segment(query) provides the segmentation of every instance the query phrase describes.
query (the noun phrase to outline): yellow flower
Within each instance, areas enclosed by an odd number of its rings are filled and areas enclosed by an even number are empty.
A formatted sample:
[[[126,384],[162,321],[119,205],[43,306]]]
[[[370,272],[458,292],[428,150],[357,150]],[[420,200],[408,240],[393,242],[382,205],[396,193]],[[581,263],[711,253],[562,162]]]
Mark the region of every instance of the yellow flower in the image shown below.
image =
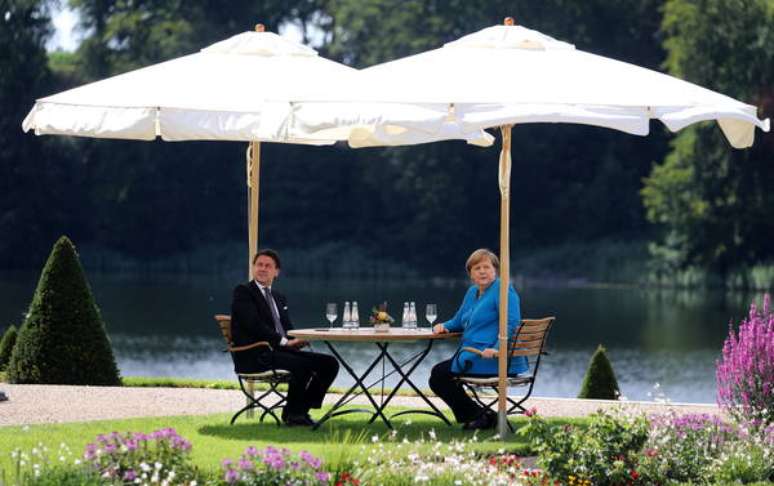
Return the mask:
[[[379,311],[377,315],[377,319],[380,321],[386,321],[388,316],[386,312],[382,311]]]

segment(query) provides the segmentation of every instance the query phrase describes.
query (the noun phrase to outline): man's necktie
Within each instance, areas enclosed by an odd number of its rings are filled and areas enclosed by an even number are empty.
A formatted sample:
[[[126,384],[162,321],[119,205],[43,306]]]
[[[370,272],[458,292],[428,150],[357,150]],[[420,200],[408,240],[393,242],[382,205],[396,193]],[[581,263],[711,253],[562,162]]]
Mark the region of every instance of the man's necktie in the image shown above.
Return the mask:
[[[282,337],[285,337],[285,332],[280,320],[276,307],[276,305],[272,295],[269,287],[264,287],[265,295],[266,300],[271,312],[275,327],[276,332]]]

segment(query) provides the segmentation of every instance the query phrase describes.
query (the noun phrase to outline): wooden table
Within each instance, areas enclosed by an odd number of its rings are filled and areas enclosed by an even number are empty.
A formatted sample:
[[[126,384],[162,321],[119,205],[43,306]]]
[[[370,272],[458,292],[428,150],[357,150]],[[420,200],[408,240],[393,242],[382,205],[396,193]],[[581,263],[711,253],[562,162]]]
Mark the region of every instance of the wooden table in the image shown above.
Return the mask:
[[[392,429],[391,423],[384,413],[386,407],[404,383],[411,387],[420,399],[429,405],[432,410],[407,410],[394,414],[390,418],[405,414],[420,413],[435,416],[443,420],[448,425],[452,424],[446,417],[422,392],[410,379],[411,374],[429,353],[435,341],[459,337],[460,333],[433,334],[430,328],[408,329],[393,327],[387,332],[376,332],[371,326],[354,330],[322,328],[294,330],[287,333],[291,336],[309,341],[323,341],[341,364],[353,378],[355,382],[316,424],[312,429],[317,429],[330,418],[343,414],[360,412],[372,414],[369,424],[373,422],[377,417],[381,418],[388,428]],[[362,374],[358,375],[335,348],[334,342],[374,343],[379,351],[376,357]],[[388,348],[391,343],[405,343],[419,341],[426,342],[426,348],[400,363],[390,354]],[[393,371],[385,374],[383,365],[381,378],[367,386],[364,381],[380,361],[384,364],[385,360],[391,364]],[[340,409],[360,394],[364,394],[373,407],[373,411],[369,409]],[[384,395],[384,380],[395,372],[401,379],[385,399]],[[381,403],[377,402],[368,389],[381,381],[382,386]]]

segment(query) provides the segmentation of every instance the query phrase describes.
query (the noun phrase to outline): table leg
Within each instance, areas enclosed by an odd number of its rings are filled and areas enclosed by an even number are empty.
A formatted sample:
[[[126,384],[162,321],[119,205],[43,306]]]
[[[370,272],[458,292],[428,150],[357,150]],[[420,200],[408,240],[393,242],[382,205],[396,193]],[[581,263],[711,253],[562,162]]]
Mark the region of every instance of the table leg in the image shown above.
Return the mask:
[[[338,408],[344,405],[350,401],[354,391],[359,387],[371,403],[376,412],[373,415],[371,422],[378,416],[382,418],[383,421],[390,430],[393,426],[383,412],[382,408],[374,399],[363,382],[375,367],[385,354],[383,350],[360,377],[359,377],[329,341],[324,341],[332,353],[355,381],[355,384],[351,386],[331,408],[312,428],[314,431],[330,418],[348,413],[363,412],[372,413],[370,410],[358,409],[354,409],[338,411]]]
[[[429,340],[426,349],[416,357],[416,361],[411,366],[405,374],[400,364],[395,361],[388,351],[388,343],[377,343],[381,350],[383,355],[390,361],[393,367],[401,377],[398,383],[382,404],[382,410],[387,406],[403,383],[408,384],[423,401],[431,407],[433,411],[419,410],[409,410],[400,412],[393,415],[391,417],[407,414],[426,414],[435,416],[441,419],[448,425],[452,425],[448,419],[421,391],[409,378],[412,373],[428,354],[432,348],[433,340]],[[375,419],[375,415],[371,420],[371,422]]]

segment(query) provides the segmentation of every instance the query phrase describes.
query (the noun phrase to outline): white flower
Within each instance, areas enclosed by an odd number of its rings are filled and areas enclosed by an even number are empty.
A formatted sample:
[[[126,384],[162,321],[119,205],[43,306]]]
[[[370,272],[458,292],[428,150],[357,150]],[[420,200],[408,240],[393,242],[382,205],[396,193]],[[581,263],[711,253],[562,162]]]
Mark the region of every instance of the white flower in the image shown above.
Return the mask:
[[[155,464],[154,465],[156,470],[160,470],[163,466],[160,462],[155,462]]]
[[[428,434],[430,438],[434,441],[438,439],[437,438],[436,433],[434,429],[431,429]]]
[[[140,464],[140,469],[145,472],[148,472],[152,470],[152,469],[147,463],[143,462],[141,463]]]
[[[373,435],[371,439],[372,443],[375,443],[379,441],[379,439],[378,435]]]

